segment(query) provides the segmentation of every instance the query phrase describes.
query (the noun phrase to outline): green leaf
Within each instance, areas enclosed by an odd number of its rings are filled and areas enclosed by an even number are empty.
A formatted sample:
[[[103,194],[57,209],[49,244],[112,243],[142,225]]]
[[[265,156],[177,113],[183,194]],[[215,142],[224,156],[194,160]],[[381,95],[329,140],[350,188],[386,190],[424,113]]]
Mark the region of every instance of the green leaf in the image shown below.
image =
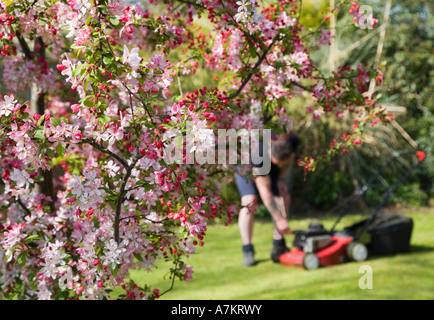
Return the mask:
[[[41,176],[37,176],[32,179],[36,182],[43,182],[44,180],[45,179]]]
[[[45,119],[45,116],[43,115],[39,118],[38,122],[38,126],[41,126]]]
[[[85,100],[83,103],[86,107],[90,108],[94,107],[94,103],[93,102],[89,100]]]
[[[133,254],[135,258],[141,262],[143,262],[143,260],[142,256],[137,253],[135,253]]]
[[[106,57],[105,58],[104,56],[103,61],[106,65],[110,65],[112,62],[112,58]]]
[[[24,251],[18,256],[17,261],[20,265],[22,268],[26,262],[27,257],[28,253],[28,251]]]
[[[82,64],[78,65],[74,70],[73,69],[71,73],[72,77],[78,77],[79,73],[80,75],[81,69],[82,69],[84,65]]]
[[[55,154],[53,150],[52,149],[48,149],[47,148],[46,153],[50,158],[55,158]]]
[[[50,119],[54,126],[56,127],[61,125],[61,123],[59,119],[52,117]]]
[[[249,52],[252,57],[256,57],[257,56],[255,48],[251,45],[249,45]]]
[[[112,274],[115,278],[117,276],[117,272],[118,272],[119,265],[115,265],[115,267],[114,269],[112,265],[111,272],[112,270]]]
[[[111,195],[107,197],[107,200],[112,201],[117,201],[118,200],[118,196],[112,195]]]
[[[66,195],[65,199],[66,198],[67,199],[73,197],[75,197],[75,195],[70,192]]]
[[[57,145],[57,149],[56,147],[59,156],[63,158],[65,155],[65,151],[66,151],[65,147],[61,144],[60,143]]]
[[[37,130],[34,135],[34,137],[41,140],[45,140],[45,134],[41,131],[43,130]]]
[[[107,70],[112,73],[117,73],[117,68],[116,64],[111,64],[107,66]]]
[[[136,182],[135,186],[139,186],[144,185],[149,183],[145,180],[140,180]]]
[[[109,194],[112,194],[112,190],[106,187],[101,187],[103,188],[98,188],[104,190],[105,191]]]
[[[32,235],[28,235],[30,236],[26,237],[25,241],[28,242],[34,241],[35,240],[39,240],[40,238],[40,236],[36,234]]]
[[[108,116],[106,115],[104,115],[100,117],[100,119],[103,124],[108,122],[112,119]]]
[[[119,25],[120,21],[116,18],[113,17],[111,18],[110,19],[111,24],[115,26]]]

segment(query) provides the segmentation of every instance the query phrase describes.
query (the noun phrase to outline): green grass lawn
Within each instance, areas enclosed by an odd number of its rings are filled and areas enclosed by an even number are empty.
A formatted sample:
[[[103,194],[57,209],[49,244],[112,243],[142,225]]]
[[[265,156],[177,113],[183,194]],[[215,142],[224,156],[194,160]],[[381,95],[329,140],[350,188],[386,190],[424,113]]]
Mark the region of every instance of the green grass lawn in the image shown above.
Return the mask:
[[[256,223],[254,233],[254,242],[258,263],[255,267],[246,268],[242,266],[240,239],[236,222],[229,226],[213,225],[209,227],[204,247],[198,248],[197,253],[191,256],[187,263],[194,267],[194,278],[188,283],[176,281],[173,289],[159,299],[191,300],[196,299],[208,300],[219,299],[227,300],[248,299],[270,300],[294,299],[434,299],[434,210],[412,209],[401,213],[413,218],[414,224],[410,252],[393,256],[371,257],[366,261],[358,263],[354,262],[309,271],[281,266],[272,262],[269,255],[272,239],[272,224],[268,222]],[[167,271],[167,268],[157,268],[151,273],[140,271],[133,271],[131,277],[139,284],[147,283],[163,292],[170,287],[171,281],[162,279]],[[373,271],[373,289],[360,289],[358,284],[361,276],[358,269],[363,265],[369,265]],[[293,230],[306,228],[310,222],[319,220],[298,215],[291,219],[290,225]],[[338,230],[360,220],[367,215],[354,214],[345,217],[339,225]],[[326,228],[330,229],[336,219],[336,215],[320,219]],[[288,236],[287,243],[292,244],[293,236]]]

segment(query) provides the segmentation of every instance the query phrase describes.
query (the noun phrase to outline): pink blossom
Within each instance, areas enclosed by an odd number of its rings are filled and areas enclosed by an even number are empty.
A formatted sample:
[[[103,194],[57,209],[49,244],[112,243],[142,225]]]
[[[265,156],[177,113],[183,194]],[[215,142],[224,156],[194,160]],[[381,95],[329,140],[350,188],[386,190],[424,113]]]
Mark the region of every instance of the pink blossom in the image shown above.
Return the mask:
[[[81,108],[82,107],[78,104],[74,104],[71,106],[71,110],[74,112],[78,112]]]
[[[0,101],[0,116],[9,116],[12,112],[14,108],[14,104],[18,103],[17,102],[12,94],[8,95],[10,96],[4,96],[4,101]]]
[[[128,48],[124,44],[124,51],[122,59],[124,63],[130,65],[133,71],[137,70],[140,66],[141,59],[138,54],[139,52],[139,48],[133,48],[130,53]]]

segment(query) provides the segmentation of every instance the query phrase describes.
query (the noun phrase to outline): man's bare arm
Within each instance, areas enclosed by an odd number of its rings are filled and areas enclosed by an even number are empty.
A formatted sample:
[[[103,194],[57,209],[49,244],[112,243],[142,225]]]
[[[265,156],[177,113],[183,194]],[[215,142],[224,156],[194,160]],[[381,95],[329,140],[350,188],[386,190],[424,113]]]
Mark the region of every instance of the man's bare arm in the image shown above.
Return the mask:
[[[282,212],[280,211],[280,207],[277,203],[271,190],[271,178],[268,176],[257,176],[255,180],[258,191],[261,198],[264,204],[272,216],[275,222],[277,228],[279,232],[283,234],[290,233],[290,230],[288,226],[288,223]]]

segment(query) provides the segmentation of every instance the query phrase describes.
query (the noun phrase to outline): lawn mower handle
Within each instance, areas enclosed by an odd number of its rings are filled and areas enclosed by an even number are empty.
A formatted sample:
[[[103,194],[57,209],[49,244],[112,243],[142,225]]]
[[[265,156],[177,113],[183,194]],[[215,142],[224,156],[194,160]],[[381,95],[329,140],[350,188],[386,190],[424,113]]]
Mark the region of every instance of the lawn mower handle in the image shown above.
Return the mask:
[[[386,162],[369,180],[362,188],[357,190],[354,198],[350,201],[346,207],[340,215],[329,233],[333,233],[337,225],[340,221],[349,211],[356,201],[368,190],[372,183],[390,164],[394,160],[406,154],[417,153],[422,151],[402,151],[394,154],[393,157]],[[374,212],[371,216],[366,222],[354,239],[357,240],[363,233],[370,223],[374,220],[378,213],[381,208],[383,207],[390,197],[396,190],[408,177],[422,162],[424,158],[424,152],[422,157],[418,157],[418,162],[410,168],[407,172],[393,188],[388,190],[388,191],[382,202],[377,207]]]

